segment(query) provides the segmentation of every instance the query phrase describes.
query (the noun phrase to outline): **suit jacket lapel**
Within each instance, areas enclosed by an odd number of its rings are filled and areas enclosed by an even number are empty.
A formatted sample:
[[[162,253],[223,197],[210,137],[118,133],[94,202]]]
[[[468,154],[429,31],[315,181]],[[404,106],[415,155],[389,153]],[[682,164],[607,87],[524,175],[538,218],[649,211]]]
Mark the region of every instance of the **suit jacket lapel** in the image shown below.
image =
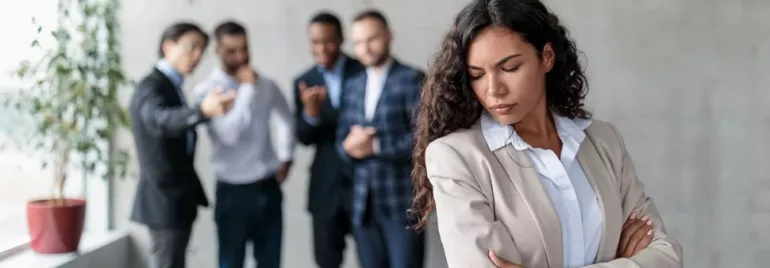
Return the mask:
[[[561,226],[560,221],[550,198],[542,185],[530,159],[524,152],[518,151],[509,143],[503,147],[494,151],[496,157],[529,209],[539,229],[545,249],[547,261],[549,267],[563,267],[563,256]]]
[[[599,204],[603,214],[603,227],[596,262],[605,262],[615,259],[622,226],[624,220],[622,216],[622,209],[620,205],[617,201],[620,200],[617,190],[613,188],[614,183],[610,181],[613,177],[609,171],[602,158],[591,139],[590,135],[586,130],[587,136],[582,143],[578,152],[577,159],[591,184],[597,197]]]
[[[181,87],[178,90],[169,77],[168,77],[159,70],[157,68],[153,68],[153,72],[156,77],[164,84],[161,88],[166,91],[163,95],[167,98],[172,98],[165,101],[170,102],[175,101],[178,106],[186,106],[186,100],[181,100],[182,96],[177,91],[182,91]],[[187,139],[191,139],[194,145],[197,141],[197,133],[193,129],[186,131],[185,142],[185,148],[187,148]],[[195,149],[187,155],[194,158]]]
[[[366,105],[365,103],[366,89],[367,77],[364,72],[363,75],[356,76],[352,78],[349,82],[351,86],[346,88],[345,96],[351,96],[351,101],[345,103],[348,105],[354,104],[352,111],[355,111],[358,122],[360,124],[367,122],[365,115],[365,109]]]
[[[396,89],[399,85],[399,81],[393,79],[395,73],[400,67],[400,65],[396,59],[392,59],[392,63],[388,72],[384,75],[386,76],[384,81],[382,90],[379,98],[377,101],[372,121],[375,121],[383,108],[381,107],[384,105],[393,105],[388,102],[391,94],[395,94],[397,91]]]
[[[165,85],[161,87],[165,90],[165,95],[167,98],[171,95],[172,101],[176,101],[178,105],[182,105],[186,102],[181,99],[181,97],[177,91],[177,89],[172,82],[169,77],[168,77],[159,70],[157,68],[153,68],[154,75]]]

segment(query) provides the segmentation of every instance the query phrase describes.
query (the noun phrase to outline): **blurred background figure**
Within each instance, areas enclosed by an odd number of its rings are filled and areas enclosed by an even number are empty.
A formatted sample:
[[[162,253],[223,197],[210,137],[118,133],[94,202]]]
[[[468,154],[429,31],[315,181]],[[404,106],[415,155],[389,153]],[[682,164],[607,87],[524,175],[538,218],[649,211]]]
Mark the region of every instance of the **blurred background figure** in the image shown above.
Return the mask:
[[[196,218],[198,206],[208,206],[207,199],[193,165],[196,139],[195,126],[213,117],[219,116],[227,112],[234,98],[232,93],[213,92],[205,95],[199,105],[192,108],[188,106],[184,95],[181,90],[183,79],[195,70],[208,43],[208,36],[196,25],[189,23],[176,23],[167,28],[162,35],[159,50],[160,59],[150,73],[139,84],[135,90],[131,100],[132,132],[135,141],[140,174],[131,219],[148,227],[152,241],[150,267],[166,268],[177,267],[185,267],[186,251],[191,232],[192,225]]]
[[[293,80],[295,99],[296,129],[297,139],[305,145],[314,145],[316,149],[310,169],[307,209],[312,216],[312,238],[315,263],[322,268],[339,268],[343,261],[343,253],[346,247],[346,236],[351,233],[350,214],[353,174],[351,164],[341,161],[335,149],[335,137],[337,129],[338,113],[343,92],[343,83],[363,70],[363,66],[355,59],[342,52],[343,34],[342,25],[337,16],[327,11],[314,14],[307,27],[307,33],[311,54],[316,62]]]
[[[217,181],[216,186],[214,217],[217,227],[219,268],[243,268],[247,242],[251,244],[254,257],[260,268],[280,268],[283,230],[283,195],[280,185],[287,177],[293,153],[293,118],[286,100],[277,85],[269,78],[256,72],[250,60],[248,40],[246,30],[242,25],[230,20],[217,26],[214,31],[216,42],[216,52],[220,62],[203,81],[196,86],[196,96],[202,97],[212,92],[237,92],[231,111],[221,117],[213,119],[206,124],[212,145],[211,164]],[[274,150],[270,133],[270,115],[276,115],[277,121],[278,144]]]
[[[413,188],[410,175],[412,146],[412,116],[419,101],[420,87],[424,75],[422,71],[403,64],[390,55],[392,36],[387,20],[378,10],[367,10],[354,17],[351,33],[356,56],[367,69],[346,82],[338,132],[338,150],[342,158],[352,164],[354,169],[354,185],[352,218],[354,235],[361,265],[366,268],[389,267],[422,267],[424,263],[424,235],[408,228],[415,220],[407,211],[411,204]]]

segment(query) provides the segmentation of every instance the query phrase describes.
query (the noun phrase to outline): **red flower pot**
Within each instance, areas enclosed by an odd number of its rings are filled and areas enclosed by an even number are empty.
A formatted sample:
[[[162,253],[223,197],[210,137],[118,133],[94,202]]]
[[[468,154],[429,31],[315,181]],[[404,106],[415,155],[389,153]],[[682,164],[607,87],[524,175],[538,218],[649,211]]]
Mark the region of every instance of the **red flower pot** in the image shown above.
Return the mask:
[[[27,217],[29,234],[31,238],[30,245],[33,250],[38,253],[65,253],[77,251],[83,229],[85,217],[85,209],[86,201],[83,199],[75,199],[53,200],[46,199],[27,202]]]

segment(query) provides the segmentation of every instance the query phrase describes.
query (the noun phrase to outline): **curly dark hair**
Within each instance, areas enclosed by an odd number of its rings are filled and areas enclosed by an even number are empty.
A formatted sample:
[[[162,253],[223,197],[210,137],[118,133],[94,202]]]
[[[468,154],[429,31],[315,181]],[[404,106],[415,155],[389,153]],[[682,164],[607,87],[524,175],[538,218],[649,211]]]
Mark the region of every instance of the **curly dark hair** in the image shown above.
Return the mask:
[[[469,45],[480,32],[489,26],[502,26],[520,34],[524,40],[532,45],[541,53],[545,45],[550,43],[555,53],[555,62],[551,71],[546,74],[546,100],[548,109],[561,116],[572,118],[591,118],[590,113],[584,109],[584,99],[588,90],[587,80],[578,58],[579,53],[567,30],[540,0],[474,0],[458,14],[451,29],[444,38],[438,52],[429,66],[425,83],[422,90],[420,104],[417,111],[415,141],[413,151],[413,165],[412,178],[414,186],[414,198],[411,211],[419,219],[414,229],[423,229],[428,223],[429,217],[435,206],[431,185],[426,174],[425,153],[428,144],[437,139],[456,131],[469,128],[480,118],[483,108],[470,86],[470,79],[467,69],[466,61]]]

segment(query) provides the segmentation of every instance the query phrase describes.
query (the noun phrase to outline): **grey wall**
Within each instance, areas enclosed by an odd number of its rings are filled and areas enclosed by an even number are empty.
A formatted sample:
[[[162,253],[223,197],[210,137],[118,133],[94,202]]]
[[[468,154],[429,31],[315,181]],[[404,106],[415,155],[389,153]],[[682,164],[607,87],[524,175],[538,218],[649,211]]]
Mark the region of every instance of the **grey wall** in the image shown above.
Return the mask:
[[[766,163],[770,158],[770,144],[761,139],[770,134],[768,102],[770,79],[766,73],[770,65],[770,43],[766,28],[770,21],[770,2],[758,0],[707,1],[701,0],[673,0],[620,1],[602,0],[551,0],[546,3],[561,16],[584,52],[591,83],[588,105],[597,118],[609,120],[617,124],[626,140],[648,194],[655,199],[669,230],[684,244],[686,267],[757,267],[770,262],[770,177]],[[161,28],[176,20],[191,18],[210,30],[220,20],[231,17],[244,22],[250,31],[253,59],[261,74],[275,79],[290,99],[290,78],[311,63],[304,34],[307,18],[318,9],[328,8],[338,12],[347,23],[355,12],[366,6],[366,0],[249,0],[169,0],[163,1],[133,0],[123,2],[123,53],[130,76],[138,78],[146,73],[156,59],[155,53]],[[395,32],[395,55],[407,62],[424,67],[454,15],[468,0],[369,0],[370,5],[382,9],[389,17]],[[304,209],[310,149],[299,147],[291,179],[286,183],[284,267],[312,267],[309,221]],[[195,227],[190,253],[190,267],[216,267],[216,243],[210,210],[203,210]],[[145,230],[128,222],[136,181],[118,182],[115,206],[117,228],[131,228],[141,259],[149,245]],[[213,193],[213,182],[208,163],[208,143],[205,137],[198,148],[197,166],[208,192]],[[210,54],[188,84],[200,80],[216,61]],[[429,266],[442,268],[440,245],[432,243]],[[129,136],[123,135],[117,141],[122,146],[133,146]],[[356,267],[354,256],[350,253],[346,267]]]

